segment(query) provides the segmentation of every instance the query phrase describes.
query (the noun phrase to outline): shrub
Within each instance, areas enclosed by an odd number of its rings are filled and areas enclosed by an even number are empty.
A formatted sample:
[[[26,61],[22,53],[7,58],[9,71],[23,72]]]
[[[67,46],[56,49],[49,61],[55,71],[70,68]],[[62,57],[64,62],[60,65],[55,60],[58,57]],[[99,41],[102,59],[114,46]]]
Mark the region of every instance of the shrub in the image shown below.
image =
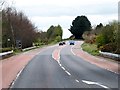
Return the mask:
[[[7,52],[12,50],[12,48],[0,48],[0,52]]]
[[[97,45],[93,44],[85,43],[82,44],[82,48],[85,52],[86,51],[91,54],[94,55],[99,55],[99,52],[97,48]]]
[[[91,33],[90,31],[88,31],[84,32],[84,34],[82,36],[86,43],[90,43],[91,44],[95,43],[96,35]]]
[[[116,50],[117,45],[114,43],[110,43],[105,45],[104,45],[101,47],[100,48],[101,51],[106,52],[110,52],[114,53]]]
[[[97,47],[99,48],[101,46],[106,44],[106,40],[104,36],[101,34],[97,36],[96,39]]]

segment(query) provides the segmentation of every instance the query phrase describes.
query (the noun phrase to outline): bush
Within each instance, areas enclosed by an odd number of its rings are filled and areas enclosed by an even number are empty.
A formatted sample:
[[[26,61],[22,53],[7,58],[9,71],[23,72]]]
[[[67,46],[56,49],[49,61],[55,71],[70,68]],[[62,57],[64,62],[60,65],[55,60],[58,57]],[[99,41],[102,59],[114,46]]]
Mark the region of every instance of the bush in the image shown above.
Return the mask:
[[[97,36],[96,39],[97,47],[99,48],[101,46],[106,44],[106,41],[103,35],[101,34]]]
[[[84,34],[82,36],[86,43],[90,43],[91,44],[95,43],[96,35],[91,33],[89,32],[91,31],[88,31],[84,32]]]
[[[99,55],[99,52],[97,48],[97,45],[93,44],[85,43],[82,44],[82,49],[87,52],[93,55]]]
[[[58,42],[62,41],[61,40],[61,36],[58,36],[54,39]]]
[[[12,50],[12,48],[0,48],[0,52],[7,52]]]
[[[104,45],[101,47],[100,48],[101,51],[105,52],[109,52],[114,53],[116,51],[117,45],[114,43],[110,43],[105,45]]]

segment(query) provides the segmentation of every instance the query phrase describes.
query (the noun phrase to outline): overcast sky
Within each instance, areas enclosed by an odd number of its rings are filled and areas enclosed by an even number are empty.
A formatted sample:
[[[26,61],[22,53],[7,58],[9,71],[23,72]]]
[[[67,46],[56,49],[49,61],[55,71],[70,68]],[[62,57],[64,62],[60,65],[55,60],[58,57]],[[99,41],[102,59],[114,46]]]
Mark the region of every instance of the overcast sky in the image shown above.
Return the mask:
[[[94,26],[100,23],[106,24],[113,20],[117,20],[118,18],[118,1],[120,0],[11,0],[14,1],[13,7],[14,5],[18,10],[23,11],[36,26],[40,29],[44,31],[45,31],[52,25],[61,25],[61,26],[63,30],[63,38],[66,38],[70,36],[72,34],[67,30],[69,29],[71,24],[74,19],[78,16],[84,15],[87,16],[90,21],[92,25],[93,26]]]

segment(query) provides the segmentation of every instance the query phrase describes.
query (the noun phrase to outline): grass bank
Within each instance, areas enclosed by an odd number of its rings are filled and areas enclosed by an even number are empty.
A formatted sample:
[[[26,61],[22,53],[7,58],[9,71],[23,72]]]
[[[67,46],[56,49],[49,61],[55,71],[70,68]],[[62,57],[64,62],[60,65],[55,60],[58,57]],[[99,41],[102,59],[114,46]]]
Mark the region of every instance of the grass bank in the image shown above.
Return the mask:
[[[97,45],[95,44],[83,43],[81,47],[82,47],[82,49],[90,54],[95,56],[99,55],[99,52],[97,48]]]

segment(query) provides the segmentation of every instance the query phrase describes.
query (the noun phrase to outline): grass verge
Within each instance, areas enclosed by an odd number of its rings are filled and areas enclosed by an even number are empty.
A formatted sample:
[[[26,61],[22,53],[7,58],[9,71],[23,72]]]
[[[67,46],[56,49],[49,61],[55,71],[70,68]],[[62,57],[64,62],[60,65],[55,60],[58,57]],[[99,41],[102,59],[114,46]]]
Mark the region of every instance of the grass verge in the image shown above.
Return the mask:
[[[82,49],[90,54],[95,56],[99,55],[99,52],[97,48],[97,45],[95,44],[83,43],[81,47],[82,47]]]

